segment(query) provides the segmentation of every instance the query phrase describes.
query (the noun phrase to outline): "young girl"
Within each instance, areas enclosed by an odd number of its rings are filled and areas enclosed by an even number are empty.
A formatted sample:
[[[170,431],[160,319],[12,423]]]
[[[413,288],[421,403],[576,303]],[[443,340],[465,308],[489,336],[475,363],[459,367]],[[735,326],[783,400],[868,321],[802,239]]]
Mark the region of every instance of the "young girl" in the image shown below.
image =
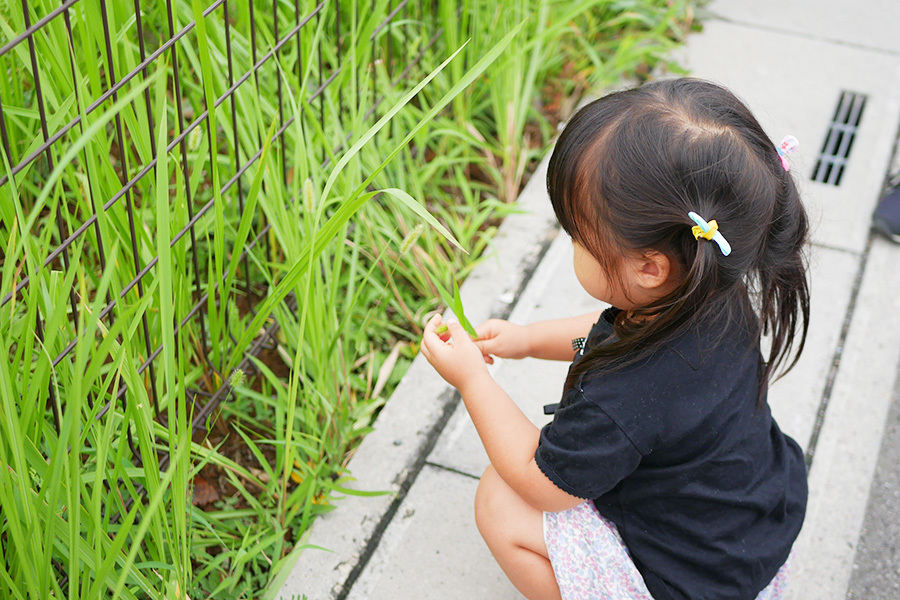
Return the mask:
[[[422,348],[431,365],[461,394],[491,461],[476,492],[475,518],[482,536],[512,583],[529,599],[771,599],[781,597],[788,558],[804,517],[807,495],[806,470],[801,449],[775,424],[766,401],[767,387],[777,369],[793,366],[805,340],[809,304],[803,253],[808,221],[786,161],[745,105],[720,86],[690,78],[657,82],[602,98],[579,110],[560,136],[549,164],[548,191],[559,222],[574,242],[574,271],[585,290],[614,308],[584,316],[521,326],[495,319],[482,324],[473,342],[455,322],[449,325],[450,342],[434,332],[442,319],[436,315],[426,326]],[[490,376],[484,363],[492,356],[571,360],[577,350],[552,422],[538,431]],[[770,335],[766,358],[759,349],[762,333]]]

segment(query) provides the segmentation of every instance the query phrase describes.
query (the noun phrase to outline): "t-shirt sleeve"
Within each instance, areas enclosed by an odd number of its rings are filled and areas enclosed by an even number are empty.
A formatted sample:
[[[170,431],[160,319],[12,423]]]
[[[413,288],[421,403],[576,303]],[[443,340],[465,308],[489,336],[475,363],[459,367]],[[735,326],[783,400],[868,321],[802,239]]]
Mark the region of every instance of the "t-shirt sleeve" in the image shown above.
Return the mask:
[[[570,402],[564,401],[555,412],[553,421],[543,428],[535,455],[536,463],[545,475],[562,490],[577,497],[591,499],[602,496],[637,468],[642,457],[624,432],[607,414],[600,406],[586,399],[577,391],[571,389],[568,393],[577,396]]]

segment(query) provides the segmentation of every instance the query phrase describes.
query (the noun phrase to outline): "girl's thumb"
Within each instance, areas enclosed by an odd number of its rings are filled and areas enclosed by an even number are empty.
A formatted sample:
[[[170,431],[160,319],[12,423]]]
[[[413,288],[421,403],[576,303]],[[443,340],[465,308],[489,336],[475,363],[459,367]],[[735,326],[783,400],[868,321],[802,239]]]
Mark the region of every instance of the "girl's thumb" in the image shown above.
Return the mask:
[[[456,339],[463,336],[468,338],[468,335],[465,330],[460,323],[455,321],[447,323],[452,336]]]
[[[479,339],[473,340],[474,344],[481,350],[483,354],[493,354],[493,340],[489,338],[488,339],[478,338]]]
[[[477,339],[472,341],[476,347],[482,354],[486,363],[489,364],[494,364],[494,360],[491,355],[495,353],[492,348],[492,340],[487,340]]]

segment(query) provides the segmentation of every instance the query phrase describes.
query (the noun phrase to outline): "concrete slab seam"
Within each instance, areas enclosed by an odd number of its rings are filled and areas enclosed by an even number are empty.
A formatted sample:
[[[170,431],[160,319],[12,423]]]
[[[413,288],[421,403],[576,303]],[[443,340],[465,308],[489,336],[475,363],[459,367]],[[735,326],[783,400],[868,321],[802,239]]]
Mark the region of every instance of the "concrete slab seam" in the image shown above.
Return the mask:
[[[733,25],[750,28],[762,31],[792,36],[798,38],[861,50],[880,54],[893,57],[900,56],[900,52],[885,49],[828,37],[815,35],[790,29],[763,25],[729,18],[711,11],[710,15],[716,20]]]
[[[472,479],[480,480],[480,477],[464,471],[451,467],[430,461],[425,460],[426,465],[440,470],[445,471],[466,477]]]
[[[810,245],[816,248],[820,248],[824,250],[829,250],[842,253],[851,255],[857,257],[861,257],[861,253],[859,251],[821,242],[812,241]]]
[[[821,432],[839,368],[844,347],[849,331],[856,305],[873,239],[874,233],[870,228],[863,254],[860,259],[859,267],[853,283],[853,287],[833,357],[826,379],[826,383],[817,413],[808,445],[805,458],[807,469],[811,470],[814,458],[816,446]]]

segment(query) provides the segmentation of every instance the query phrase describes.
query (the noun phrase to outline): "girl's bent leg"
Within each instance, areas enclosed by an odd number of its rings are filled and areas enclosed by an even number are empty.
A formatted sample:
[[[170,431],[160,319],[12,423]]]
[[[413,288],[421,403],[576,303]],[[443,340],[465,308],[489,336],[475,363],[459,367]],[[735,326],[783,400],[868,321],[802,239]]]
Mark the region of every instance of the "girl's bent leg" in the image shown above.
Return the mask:
[[[531,600],[560,600],[560,593],[548,555],[543,535],[543,513],[529,504],[504,482],[490,465],[481,478],[475,498],[475,513],[476,523],[483,538],[502,569],[513,584],[522,594]]]

